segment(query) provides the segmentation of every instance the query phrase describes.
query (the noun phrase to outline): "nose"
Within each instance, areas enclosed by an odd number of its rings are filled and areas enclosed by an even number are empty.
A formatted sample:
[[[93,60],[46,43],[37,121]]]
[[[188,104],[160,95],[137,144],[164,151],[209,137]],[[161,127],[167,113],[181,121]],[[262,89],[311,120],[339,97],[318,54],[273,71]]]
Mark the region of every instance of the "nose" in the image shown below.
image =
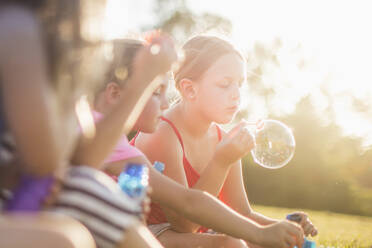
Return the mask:
[[[234,86],[232,90],[231,95],[232,100],[236,101],[240,101],[240,89],[238,85],[236,86]]]

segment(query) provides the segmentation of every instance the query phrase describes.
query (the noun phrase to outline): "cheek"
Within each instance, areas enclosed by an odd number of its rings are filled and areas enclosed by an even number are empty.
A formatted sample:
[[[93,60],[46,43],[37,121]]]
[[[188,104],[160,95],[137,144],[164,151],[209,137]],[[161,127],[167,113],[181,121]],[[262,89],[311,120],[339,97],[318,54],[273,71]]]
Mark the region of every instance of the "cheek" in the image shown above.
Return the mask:
[[[210,88],[209,90],[205,90],[201,96],[200,99],[200,101],[202,101],[203,106],[210,109],[210,111],[216,111],[222,108],[226,107],[227,94],[221,89],[215,88]]]
[[[229,95],[227,90],[218,88],[216,89],[211,89],[203,93],[202,97],[199,98],[199,105],[202,111],[209,119],[221,124],[230,122],[234,117],[234,113],[227,111],[227,108],[230,107]]]

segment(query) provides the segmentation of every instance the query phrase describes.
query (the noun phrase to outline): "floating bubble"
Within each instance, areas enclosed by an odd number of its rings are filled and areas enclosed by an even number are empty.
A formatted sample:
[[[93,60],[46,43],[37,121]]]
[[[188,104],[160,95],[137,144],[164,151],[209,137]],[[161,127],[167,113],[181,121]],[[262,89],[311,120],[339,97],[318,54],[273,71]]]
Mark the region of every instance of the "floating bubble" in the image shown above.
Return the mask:
[[[261,166],[267,168],[271,169],[275,169],[280,168],[286,165],[292,158],[294,154],[295,148],[295,140],[291,129],[281,122],[276,120],[263,120],[263,127],[256,130],[254,134],[255,140],[255,147],[251,151],[254,161]]]

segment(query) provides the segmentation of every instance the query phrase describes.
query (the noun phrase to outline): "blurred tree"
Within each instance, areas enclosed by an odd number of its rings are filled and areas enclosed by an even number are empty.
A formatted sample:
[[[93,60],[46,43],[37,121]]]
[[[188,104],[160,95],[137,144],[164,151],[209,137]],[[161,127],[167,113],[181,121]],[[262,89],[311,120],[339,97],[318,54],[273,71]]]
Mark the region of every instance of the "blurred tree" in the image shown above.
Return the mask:
[[[227,36],[231,33],[232,25],[230,21],[218,15],[209,13],[195,14],[187,5],[187,1],[183,0],[157,0],[155,4],[154,11],[158,21],[153,28],[160,29],[170,34],[180,43],[182,43],[188,39],[191,35],[196,34],[210,32],[216,32]]]

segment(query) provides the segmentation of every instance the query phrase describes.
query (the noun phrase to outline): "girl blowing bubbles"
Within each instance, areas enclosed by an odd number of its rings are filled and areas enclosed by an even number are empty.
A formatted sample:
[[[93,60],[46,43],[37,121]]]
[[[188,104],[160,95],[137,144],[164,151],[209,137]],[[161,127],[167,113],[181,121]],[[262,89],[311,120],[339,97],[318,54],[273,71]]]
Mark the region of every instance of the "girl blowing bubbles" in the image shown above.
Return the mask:
[[[175,75],[176,86],[180,93],[182,99],[164,115],[163,120],[156,132],[152,134],[140,134],[136,140],[136,146],[141,149],[152,162],[161,161],[166,164],[164,174],[181,184],[185,186],[206,191],[214,195],[238,212],[265,227],[275,227],[265,237],[267,244],[272,244],[280,236],[283,242],[284,247],[291,247],[296,242],[290,232],[290,225],[287,221],[274,220],[253,211],[247,198],[243,183],[240,158],[253,148],[253,141],[251,136],[245,131],[244,124],[240,123],[228,133],[224,133],[217,124],[229,123],[237,113],[240,100],[240,87],[245,79],[245,62],[243,56],[228,42],[219,38],[210,36],[196,36],[188,41],[184,46],[185,60]],[[155,225],[170,222],[176,232],[169,230],[165,231],[158,237],[165,247],[175,247],[181,244],[185,246],[198,244],[204,247],[215,247],[217,235],[190,234],[198,231],[203,233],[207,230],[166,209],[154,206],[150,215],[149,224]],[[301,224],[306,234],[316,234],[316,230],[307,218],[306,214],[301,213],[302,219]],[[236,146],[242,142],[246,146]]]

